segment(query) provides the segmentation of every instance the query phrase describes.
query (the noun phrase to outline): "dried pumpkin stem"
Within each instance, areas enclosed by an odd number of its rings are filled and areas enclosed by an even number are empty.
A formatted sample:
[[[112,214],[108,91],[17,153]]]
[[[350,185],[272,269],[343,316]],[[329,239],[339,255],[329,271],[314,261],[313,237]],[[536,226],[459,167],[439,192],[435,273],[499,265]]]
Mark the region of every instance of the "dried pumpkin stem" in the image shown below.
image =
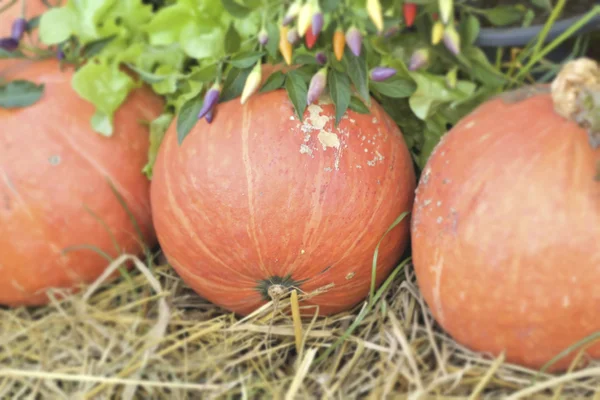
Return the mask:
[[[594,148],[600,147],[600,64],[589,58],[579,58],[565,64],[551,85],[551,92],[555,110],[558,114],[575,122],[588,131],[590,145]]]

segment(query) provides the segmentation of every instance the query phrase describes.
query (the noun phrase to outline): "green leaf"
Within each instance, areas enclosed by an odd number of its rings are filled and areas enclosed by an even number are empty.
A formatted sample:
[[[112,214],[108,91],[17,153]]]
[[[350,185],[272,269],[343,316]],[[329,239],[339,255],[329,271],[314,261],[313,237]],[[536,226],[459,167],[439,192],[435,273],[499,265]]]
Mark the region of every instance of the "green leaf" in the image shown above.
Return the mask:
[[[152,87],[155,92],[159,94],[164,95],[169,93],[173,93],[177,90],[177,86],[178,76],[177,71],[172,67],[168,65],[161,65],[156,69],[155,73],[163,78],[160,81],[153,84]]]
[[[381,94],[393,98],[403,98],[408,97],[412,95],[416,89],[416,85],[412,80],[400,77],[395,76],[386,80],[382,82],[371,81],[370,84],[372,88]]]
[[[57,44],[62,42],[68,39],[77,25],[76,15],[70,8],[64,7],[48,9],[41,17],[40,22],[39,34],[41,41],[48,45]]]
[[[166,79],[166,76],[164,76],[148,72],[141,69],[131,64],[126,65],[139,75],[141,79],[150,84],[153,84],[161,82]]]
[[[320,0],[319,2],[321,8],[323,12],[327,13],[335,11],[341,4],[341,0]]]
[[[489,87],[498,87],[502,86],[508,82],[507,78],[491,64],[488,58],[480,48],[472,46],[464,49],[462,54],[469,59],[471,63],[471,69],[470,71],[476,80]]]
[[[222,5],[227,11],[231,15],[236,18],[243,18],[247,16],[252,10],[251,9],[232,0],[221,0]]]
[[[370,100],[368,84],[367,68],[364,50],[359,57],[356,57],[346,45],[343,61],[347,72],[351,80],[359,94],[368,106],[370,104]]]
[[[523,16],[524,12],[522,7],[506,5],[502,6],[498,6],[490,9],[481,10],[483,14],[493,25],[498,26],[504,26],[512,24],[517,22],[521,20]]]
[[[460,28],[460,36],[463,41],[467,44],[472,45],[478,37],[480,30],[480,23],[478,19],[473,15],[468,15],[465,20],[461,23]]]
[[[428,159],[435,147],[439,142],[441,138],[446,132],[445,125],[440,118],[432,118],[425,121],[425,128],[423,132],[424,142],[420,153],[418,158],[417,163],[421,169],[427,164]]]
[[[229,63],[234,66],[241,69],[247,68],[255,65],[258,60],[264,55],[264,52],[257,52],[249,51],[247,52],[243,52],[237,54],[230,59]]]
[[[358,113],[363,114],[369,114],[370,112],[369,108],[366,106],[364,104],[358,97],[354,96],[352,96],[350,100],[349,109]]]
[[[238,51],[240,47],[241,39],[240,35],[238,33],[233,24],[230,24],[228,29],[225,35],[225,51],[230,54]]]
[[[113,130],[112,121],[110,116],[98,110],[91,118],[91,125],[94,130],[104,136],[109,137],[113,134]]]
[[[89,43],[84,47],[82,55],[85,58],[90,58],[98,54],[111,42],[116,38],[116,35],[113,35],[106,38],[100,39]]]
[[[188,56],[199,59],[214,57],[218,57],[224,53],[225,39],[225,32],[218,22],[203,18],[204,19],[190,21],[182,28],[179,41],[182,47]]]
[[[153,167],[162,141],[174,117],[173,114],[166,113],[161,115],[150,123],[150,144],[148,152],[148,161],[143,169],[143,173],[148,177],[146,178],[151,179],[153,174]]]
[[[149,36],[150,44],[154,46],[163,46],[178,42],[183,27],[190,23],[194,23],[193,16],[190,12],[189,8],[182,4],[177,4],[160,9],[150,21],[143,29]]]
[[[192,69],[188,79],[197,80],[203,82],[207,82],[212,80],[216,77],[217,64],[210,64],[203,66],[197,66]]]
[[[203,103],[203,99],[201,96],[197,96],[187,101],[183,106],[182,106],[177,118],[177,134],[178,142],[181,146],[181,144],[198,121],[198,115],[202,107]]]
[[[435,113],[440,106],[467,98],[475,91],[476,86],[473,82],[461,81],[457,82],[456,88],[452,89],[447,87],[445,77],[423,72],[417,73],[416,72],[411,74],[417,85],[417,89],[409,99],[410,106],[415,115],[421,119],[426,120]]]
[[[551,0],[531,0],[533,4],[537,7],[542,8],[547,11],[551,11],[552,9],[552,4]]]
[[[18,49],[12,52],[10,52],[1,48],[0,49],[0,59],[10,59],[25,58],[25,55],[19,50]]]
[[[269,39],[265,47],[266,47],[268,53],[270,57],[275,58],[277,57],[278,53],[279,34],[279,30],[277,25],[275,21],[271,21],[266,24],[266,28]]]
[[[284,84],[287,76],[280,71],[277,71],[269,76],[260,90],[260,92],[267,92],[281,88]]]
[[[106,128],[106,117],[112,125],[113,114],[117,108],[121,105],[128,95],[130,91],[135,85],[133,79],[119,69],[117,65],[109,65],[92,62],[88,62],[75,73],[72,79],[72,86],[79,96],[90,102],[94,105],[99,116],[95,117],[93,122],[94,126],[101,128],[97,132],[105,134],[108,130]]]
[[[28,32],[31,32],[39,27],[39,23],[40,21],[41,15],[38,15],[28,20],[27,25]]]
[[[303,78],[295,71],[288,72],[285,84],[286,90],[291,101],[294,107],[298,117],[301,122],[303,119],[303,115],[307,105],[307,85]]]
[[[295,64],[306,65],[319,65],[318,61],[316,59],[313,55],[299,53],[301,54],[295,54],[293,61]]]
[[[247,78],[253,68],[253,67],[243,69],[237,69],[235,68],[230,71],[224,84],[224,87],[220,96],[219,102],[225,102],[231,100],[240,96],[243,90]]]
[[[24,80],[15,80],[0,86],[0,107],[5,108],[17,108],[29,106],[37,102],[41,97],[45,88],[43,84],[38,85],[36,83]]]
[[[335,106],[336,116],[335,126],[337,127],[343,116],[346,112],[350,103],[351,94],[350,89],[350,82],[346,74],[334,70],[330,70],[328,77],[329,92]]]

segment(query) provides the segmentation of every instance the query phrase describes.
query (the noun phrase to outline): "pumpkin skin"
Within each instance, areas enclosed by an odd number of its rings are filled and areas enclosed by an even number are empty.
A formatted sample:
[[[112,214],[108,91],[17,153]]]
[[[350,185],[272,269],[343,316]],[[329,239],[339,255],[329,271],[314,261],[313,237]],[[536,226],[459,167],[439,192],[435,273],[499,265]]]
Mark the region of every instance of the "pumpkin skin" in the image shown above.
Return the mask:
[[[459,342],[474,350],[497,355],[506,350],[506,361],[538,369],[569,346],[600,329],[597,313],[600,308],[600,182],[595,181],[596,165],[600,160],[600,149],[592,149],[584,129],[555,112],[548,87],[532,87],[489,100],[464,119],[445,135],[426,165],[417,190],[412,219],[412,245],[414,266],[421,291],[435,318],[445,330]],[[549,371],[565,370],[575,356],[576,352],[552,366]],[[600,343],[587,349],[588,356],[600,357]]]
[[[47,60],[30,64],[8,79],[25,79],[46,85],[43,97],[34,105],[17,109],[0,109],[0,249],[0,303],[12,306],[45,304],[48,300],[44,290],[51,288],[76,289],[77,284],[93,282],[109,264],[106,259],[90,248],[64,252],[74,246],[92,246],[115,258],[122,252],[139,253],[142,247],[134,226],[110,185],[109,180],[133,213],[147,246],[157,244],[151,220],[149,190],[150,182],[141,172],[147,160],[149,141],[147,128],[139,120],[152,120],[162,111],[162,101],[145,88],[133,92],[115,114],[113,136],[106,138],[92,131],[89,121],[95,111],[92,105],[79,97],[71,87],[72,69],[61,72],[58,61]],[[115,242],[121,250],[117,251]]]
[[[219,104],[213,124],[200,120],[179,147],[175,125],[167,131],[156,161],[151,191],[154,222],[160,244],[168,260],[181,277],[202,297],[233,312],[246,316],[269,300],[268,291],[278,284],[309,293],[333,283],[333,288],[302,302],[303,306],[316,305],[321,316],[349,309],[368,294],[374,250],[384,233],[401,214],[411,209],[416,181],[412,161],[400,131],[388,115],[373,100],[372,115],[362,115],[349,111],[338,127],[334,128],[334,106],[323,99],[320,103],[309,106],[304,115],[304,123],[299,122],[284,89],[253,95],[243,107],[237,99]],[[377,285],[385,278],[406,249],[409,236],[409,220],[406,218],[381,241],[378,260]],[[313,315],[316,307],[306,307],[301,312]]]

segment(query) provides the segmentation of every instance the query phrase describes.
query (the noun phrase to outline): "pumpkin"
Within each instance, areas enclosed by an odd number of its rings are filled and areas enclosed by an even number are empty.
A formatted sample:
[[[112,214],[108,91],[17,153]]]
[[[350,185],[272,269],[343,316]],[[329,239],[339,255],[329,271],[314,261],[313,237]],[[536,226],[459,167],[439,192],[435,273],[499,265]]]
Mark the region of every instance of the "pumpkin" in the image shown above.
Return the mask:
[[[580,108],[588,88],[600,89],[600,67],[591,60],[582,59],[566,65],[552,85],[536,85],[505,93],[484,103],[463,119],[444,136],[429,159],[420,178],[411,221],[413,260],[419,286],[437,322],[459,342],[474,350],[497,356],[504,352],[507,361],[532,368],[550,367],[549,372],[564,369],[572,362],[577,351],[555,363],[552,357],[600,329],[600,245],[600,183],[597,176],[600,156],[596,134],[587,123],[578,124],[574,120],[593,121],[592,114]],[[587,356],[600,357],[600,343],[586,349]]]
[[[405,251],[409,237],[408,217],[383,236],[398,217],[411,209],[416,181],[412,160],[400,131],[393,121],[373,99],[370,115],[348,111],[336,129],[333,104],[325,97],[308,107],[300,122],[285,91],[281,90],[255,94],[242,106],[238,98],[218,105],[214,122],[199,121],[180,146],[175,125],[169,128],[162,142],[154,169],[151,192],[155,227],[161,247],[171,264],[184,281],[204,298],[230,311],[246,315],[272,299],[276,300],[293,288],[304,294],[302,314],[311,314],[330,314],[349,309],[367,295],[369,290],[374,252],[380,239],[376,284],[380,284]]]
[[[136,253],[141,251],[143,242],[151,247],[156,241],[151,221],[150,183],[141,171],[147,161],[149,145],[148,128],[140,122],[156,118],[162,109],[162,101],[145,88],[133,92],[115,114],[113,136],[104,137],[92,131],[90,123],[95,107],[79,97],[71,87],[72,68],[61,72],[58,61],[48,60],[29,64],[6,78],[29,80],[46,86],[42,98],[31,106],[0,110],[0,227],[0,305],[39,305],[48,302],[46,291],[50,288],[75,289],[79,284],[94,281],[105,269],[109,262],[100,253],[116,258],[121,252]],[[140,236],[128,213],[128,209],[139,226]]]

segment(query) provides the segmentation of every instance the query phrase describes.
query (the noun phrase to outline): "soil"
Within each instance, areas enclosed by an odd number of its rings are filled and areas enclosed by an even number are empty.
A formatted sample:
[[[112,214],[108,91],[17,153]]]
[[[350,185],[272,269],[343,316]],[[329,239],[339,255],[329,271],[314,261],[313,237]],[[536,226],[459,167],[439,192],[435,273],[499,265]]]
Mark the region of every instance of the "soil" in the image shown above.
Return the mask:
[[[528,0],[525,1],[521,0],[467,0],[465,4],[481,9],[490,9],[498,6],[515,5],[522,5],[534,11],[535,15],[531,25],[544,24],[549,16],[549,11],[535,6],[534,1]],[[594,5],[600,5],[600,0],[568,0],[568,1],[564,8],[560,18],[567,18],[583,14],[591,10]],[[482,26],[488,27],[491,26],[489,22],[486,18],[481,18]],[[512,25],[504,26],[507,27],[520,27],[522,20]]]

